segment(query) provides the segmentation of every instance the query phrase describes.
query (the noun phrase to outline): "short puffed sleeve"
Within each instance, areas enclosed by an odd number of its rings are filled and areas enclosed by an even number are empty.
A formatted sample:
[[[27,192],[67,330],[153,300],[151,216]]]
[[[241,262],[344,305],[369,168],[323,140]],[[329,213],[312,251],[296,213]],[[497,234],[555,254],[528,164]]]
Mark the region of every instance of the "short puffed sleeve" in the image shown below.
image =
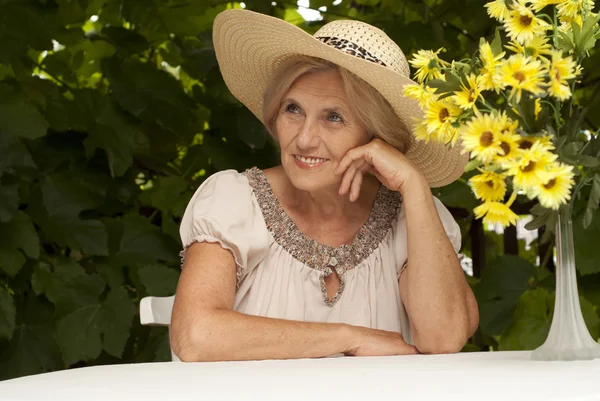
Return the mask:
[[[460,227],[448,210],[439,199],[434,196],[434,203],[445,231],[456,253],[459,254],[462,239],[461,234]],[[403,206],[400,206],[397,218],[397,226],[395,232],[396,241],[395,242],[396,246],[397,262],[398,267],[397,272],[398,278],[406,266],[408,253],[407,252],[407,232],[405,215]]]
[[[182,257],[182,266],[185,255],[185,251],[193,242],[205,242],[218,243],[233,254],[237,268],[238,282],[264,259],[267,251],[269,238],[268,232],[259,207],[252,195],[252,190],[245,175],[233,170],[226,170],[214,174],[207,178],[196,191],[186,208],[180,227],[180,235],[183,246]]]

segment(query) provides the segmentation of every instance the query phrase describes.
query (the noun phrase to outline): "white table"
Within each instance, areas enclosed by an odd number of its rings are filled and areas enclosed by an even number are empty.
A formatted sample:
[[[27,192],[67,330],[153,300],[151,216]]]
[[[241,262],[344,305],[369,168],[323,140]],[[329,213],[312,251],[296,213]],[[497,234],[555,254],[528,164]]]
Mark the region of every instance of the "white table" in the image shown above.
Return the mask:
[[[500,400],[505,401],[600,400],[600,360],[569,362],[542,362],[530,360],[530,352],[494,352],[490,353],[467,353],[451,355],[415,355],[395,357],[347,357],[277,361],[198,363],[155,363],[88,367],[31,376],[0,382],[0,400],[146,400],[176,401],[181,400],[298,400],[308,401],[375,400],[442,400]]]

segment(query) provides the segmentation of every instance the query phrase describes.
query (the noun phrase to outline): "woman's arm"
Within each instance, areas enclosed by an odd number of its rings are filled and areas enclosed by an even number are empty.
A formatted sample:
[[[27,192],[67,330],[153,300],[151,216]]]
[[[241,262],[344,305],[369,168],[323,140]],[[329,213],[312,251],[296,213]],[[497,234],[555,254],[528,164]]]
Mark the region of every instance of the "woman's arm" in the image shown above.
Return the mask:
[[[216,243],[195,243],[187,249],[185,265],[178,284],[171,325],[171,345],[176,355],[183,361],[254,360],[320,357],[343,353],[350,355],[395,355],[416,353],[416,349],[405,342],[400,334],[341,324],[313,323],[267,318],[248,315],[233,311],[236,282],[236,267],[232,254]]]
[[[476,300],[465,278],[457,256],[440,220],[431,192],[425,180],[420,177],[416,177],[403,185],[403,201],[407,226],[408,266],[400,277],[400,288],[401,296],[411,323],[414,344],[421,353],[451,353],[460,351],[466,342],[477,329],[479,322],[479,314]]]

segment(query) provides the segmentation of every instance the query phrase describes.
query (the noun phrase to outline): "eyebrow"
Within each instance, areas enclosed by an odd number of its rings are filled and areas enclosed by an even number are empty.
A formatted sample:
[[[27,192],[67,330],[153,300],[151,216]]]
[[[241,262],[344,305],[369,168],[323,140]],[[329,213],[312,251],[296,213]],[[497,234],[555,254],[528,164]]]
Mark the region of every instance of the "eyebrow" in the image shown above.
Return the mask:
[[[334,106],[330,107],[327,107],[321,110],[328,113],[332,112],[346,114],[347,112],[347,107],[341,106]],[[293,103],[298,105],[301,103],[295,99],[291,97],[287,97],[282,100],[282,105],[285,104]]]

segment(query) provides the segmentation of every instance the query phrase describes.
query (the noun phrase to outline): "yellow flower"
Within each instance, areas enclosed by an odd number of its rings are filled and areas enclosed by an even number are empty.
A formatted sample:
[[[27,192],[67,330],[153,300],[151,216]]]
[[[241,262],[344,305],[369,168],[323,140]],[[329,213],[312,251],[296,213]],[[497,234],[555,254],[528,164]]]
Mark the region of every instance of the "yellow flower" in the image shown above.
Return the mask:
[[[543,54],[550,54],[552,47],[548,42],[548,37],[544,36],[536,36],[523,44],[513,40],[507,45],[505,47],[515,52],[516,53],[520,53],[526,56],[529,56],[533,58],[536,58]]]
[[[442,68],[449,67],[449,63],[440,59],[437,55],[445,49],[441,48],[435,52],[428,50],[419,50],[415,56],[410,60],[410,64],[417,69],[415,76],[420,84],[429,79],[438,79],[443,77]]]
[[[481,97],[481,90],[479,86],[479,81],[478,77],[474,74],[470,74],[466,77],[467,81],[467,85],[461,84],[461,92],[455,92],[454,99],[455,102],[460,108],[468,110],[469,109],[476,109],[476,101]]]
[[[481,61],[483,65],[480,71],[480,83],[483,90],[493,90],[497,92],[504,87],[503,85],[501,77],[498,73],[498,68],[500,65],[499,61],[505,56],[505,51],[495,56],[494,55],[490,45],[488,42],[484,42],[479,48]]]
[[[534,152],[538,159],[544,153],[553,150],[554,146],[551,136],[547,135],[542,136],[536,136],[522,137],[517,141],[518,143],[519,150],[522,154],[526,152]]]
[[[472,177],[469,182],[477,198],[481,199],[485,202],[493,202],[503,200],[506,192],[506,184],[504,175],[489,171],[483,171],[483,173]]]
[[[548,170],[547,180],[540,185],[537,189],[537,197],[543,207],[557,210],[561,204],[566,203],[571,197],[571,189],[574,184],[573,177],[574,177],[573,166],[566,165],[561,163],[552,163]]]
[[[508,163],[517,159],[520,155],[518,143],[521,137],[513,132],[509,131],[502,131],[498,136],[499,146],[501,150],[497,153],[496,160],[502,167]]]
[[[576,74],[576,65],[571,56],[564,58],[562,56],[562,52],[554,49],[551,53],[552,57],[549,68],[549,73],[550,81],[548,89],[548,93],[559,100],[563,101],[571,97],[571,91],[567,80],[575,78]]]
[[[541,110],[542,112],[541,100],[540,98],[536,98],[534,102],[534,113],[536,120]]]
[[[527,7],[517,1],[514,1],[508,18],[504,19],[504,26],[508,36],[512,39],[522,44],[538,35],[543,35],[551,26],[546,22],[535,15],[530,8]]]
[[[502,151],[498,137],[501,131],[502,127],[500,120],[495,116],[488,114],[483,114],[476,112],[475,116],[468,122],[461,127],[461,134],[462,144],[465,152],[467,151],[471,152],[471,158],[477,158],[484,163],[491,163],[496,155]]]
[[[544,84],[543,79],[545,72],[540,60],[534,60],[522,54],[515,54],[502,63],[501,70],[502,78],[505,84],[512,87],[510,97],[515,98],[516,102],[520,101],[522,94],[522,90],[528,91],[535,95],[541,95],[544,91],[541,86]]]
[[[586,14],[592,11],[594,7],[594,0],[567,0],[562,2],[557,6],[558,16],[561,20],[572,20],[576,18],[582,14]]]
[[[423,85],[411,84],[413,85],[404,85],[404,96],[417,100],[422,108],[424,108],[428,102],[437,99],[437,95],[435,95],[434,90],[427,86]]]
[[[539,186],[543,183],[548,181],[548,173],[546,169],[550,164],[556,160],[556,155],[547,151],[541,153],[532,148],[522,154],[521,158],[506,164],[508,170],[508,174],[513,176],[513,184],[515,188],[524,190],[531,195],[531,189]]]
[[[476,218],[480,218],[484,216],[483,223],[486,224],[499,224],[503,227],[506,227],[511,224],[515,226],[518,217],[510,208],[511,201],[509,201],[506,205],[499,202],[487,202],[475,208],[474,211]],[[512,195],[516,197],[516,192]]]
[[[435,141],[450,142],[456,134],[456,128],[453,124],[461,113],[461,110],[452,102],[450,98],[445,98],[445,99],[428,102],[425,112],[425,118],[427,126],[426,130],[430,137]]]
[[[430,141],[435,140],[428,132],[427,130],[428,124],[427,120],[423,118],[423,119],[419,118],[414,124],[413,128],[415,137],[418,140],[429,142]]]
[[[496,19],[501,22],[505,20],[509,15],[509,10],[506,4],[506,0],[495,0],[485,4],[487,12],[491,17]]]
[[[563,3],[568,0],[530,0],[528,1],[535,12],[538,12],[548,5],[554,5]]]

